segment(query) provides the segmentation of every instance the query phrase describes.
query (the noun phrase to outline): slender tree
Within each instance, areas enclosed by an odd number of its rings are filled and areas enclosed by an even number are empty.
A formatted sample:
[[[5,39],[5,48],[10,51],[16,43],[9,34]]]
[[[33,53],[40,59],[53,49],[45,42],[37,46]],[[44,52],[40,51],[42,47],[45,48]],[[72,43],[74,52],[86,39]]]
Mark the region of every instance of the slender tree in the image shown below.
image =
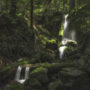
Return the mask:
[[[70,0],[70,10],[69,8],[70,11],[74,9],[75,7],[75,0]]]
[[[33,7],[34,7],[33,3],[34,5],[33,0],[30,0],[30,4],[31,10],[31,14],[30,19],[31,17],[30,21],[31,19],[31,28],[33,31]]]
[[[5,5],[7,11],[8,9],[8,0],[5,0]]]
[[[0,0],[0,11],[2,14],[3,10],[3,0]]]
[[[11,4],[10,15],[14,16],[12,17],[16,16],[17,3],[17,0],[11,0]]]
[[[34,0],[30,0],[30,10],[31,8],[30,13],[31,15],[30,16],[31,28],[32,32],[31,30],[32,36],[31,34],[32,42],[32,49],[35,50],[35,35],[33,25],[33,18],[34,20],[33,16],[34,12],[33,14],[34,6]]]

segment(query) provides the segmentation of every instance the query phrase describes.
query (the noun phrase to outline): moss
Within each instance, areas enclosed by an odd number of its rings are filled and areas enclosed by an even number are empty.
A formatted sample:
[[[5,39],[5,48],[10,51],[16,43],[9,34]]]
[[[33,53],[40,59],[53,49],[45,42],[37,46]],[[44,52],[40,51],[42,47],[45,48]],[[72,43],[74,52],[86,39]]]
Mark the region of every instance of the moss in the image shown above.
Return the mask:
[[[42,67],[39,67],[37,68],[30,73],[30,76],[32,80],[33,78],[36,79],[42,83],[46,83],[48,80],[47,72],[48,70],[47,69]]]
[[[37,68],[33,71],[30,73],[33,74],[39,72],[43,72],[43,68],[42,67],[38,67],[40,68]]]
[[[28,61],[18,61],[18,62],[14,64],[8,65],[5,67],[1,67],[0,69],[0,73],[7,72],[12,70],[17,67],[17,66],[22,65],[28,64]]]
[[[31,78],[29,82],[30,87],[33,88],[40,88],[42,85],[39,80],[32,78]]]
[[[81,75],[85,73],[84,72],[76,68],[71,67],[71,68],[66,67],[68,68],[64,68],[61,70],[61,74],[63,74],[65,76],[69,76],[76,77]]]
[[[67,42],[67,46],[71,46],[76,47],[77,46],[77,42],[74,40],[68,40]]]
[[[50,83],[49,86],[49,90],[61,90],[62,88],[62,82],[60,80],[56,80],[56,81]]]
[[[87,74],[85,75],[81,75],[80,77],[76,78],[72,86],[72,89],[70,90],[90,90],[90,79],[88,75]]]
[[[52,40],[48,40],[48,42],[52,43],[56,43],[56,40],[54,39],[50,39]]]
[[[24,90],[24,85],[17,82],[12,82],[9,86],[7,90]]]
[[[65,63],[51,63],[53,64],[47,63],[42,63],[41,66],[47,68],[48,68],[49,71],[53,70],[51,71],[54,71],[52,72],[57,71],[64,67],[69,67],[74,66],[74,63],[73,62],[67,63],[69,62]]]
[[[23,62],[19,61],[21,62],[18,62],[14,64],[9,65],[5,67],[1,67],[0,70],[0,77],[3,77],[1,78],[0,79],[0,85],[7,84],[9,81],[10,83],[12,79],[13,80],[15,76],[17,67],[19,65],[25,65],[27,63]]]

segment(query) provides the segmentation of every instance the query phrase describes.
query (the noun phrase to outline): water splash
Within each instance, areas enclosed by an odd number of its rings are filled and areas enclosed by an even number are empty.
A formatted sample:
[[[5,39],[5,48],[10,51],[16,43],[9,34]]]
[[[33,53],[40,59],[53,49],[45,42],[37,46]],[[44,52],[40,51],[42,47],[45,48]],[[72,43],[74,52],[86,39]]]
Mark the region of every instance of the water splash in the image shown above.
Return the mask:
[[[30,67],[26,67],[25,72],[25,78],[24,79],[20,79],[21,74],[22,66],[18,66],[15,79],[16,81],[22,84],[26,81],[27,78],[28,80],[29,72]]]
[[[66,46],[61,46],[59,49],[60,55],[60,59],[64,58],[63,57],[64,51],[66,48]]]
[[[67,38],[63,38],[62,43],[62,45],[66,45],[69,39]]]

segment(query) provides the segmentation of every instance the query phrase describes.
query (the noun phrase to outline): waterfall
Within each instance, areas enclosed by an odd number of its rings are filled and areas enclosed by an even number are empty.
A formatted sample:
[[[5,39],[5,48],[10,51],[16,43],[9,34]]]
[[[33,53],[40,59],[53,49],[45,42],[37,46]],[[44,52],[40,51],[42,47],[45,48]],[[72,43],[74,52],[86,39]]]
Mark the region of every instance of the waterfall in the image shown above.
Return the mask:
[[[20,78],[20,76],[22,68],[21,66],[18,66],[16,74],[16,76],[15,80],[18,81]]]
[[[28,80],[29,72],[30,67],[26,67],[25,70],[25,78],[24,79],[20,79],[21,74],[22,66],[18,66],[15,79],[16,81],[22,84],[26,81],[27,78]]]
[[[25,79],[28,79],[29,73],[29,71],[30,67],[26,67],[25,72]]]
[[[75,35],[76,37],[76,34],[74,30],[71,32],[71,38],[72,40],[76,40]]]
[[[69,21],[68,20],[68,15],[67,13],[64,17],[64,29],[63,33],[62,42],[61,41],[62,45],[63,46],[59,47],[59,54],[60,52],[59,56],[60,54],[60,59],[62,59],[64,55],[63,56],[65,49],[68,47],[66,45],[68,41],[73,40],[75,41],[75,31],[74,30],[70,31],[68,28]]]
[[[61,60],[63,57],[63,55],[65,50],[67,46],[64,45],[67,43],[67,38],[65,38],[65,34],[67,33],[68,22],[67,17],[68,19],[68,14],[66,14],[64,18],[65,18],[64,25],[64,31],[62,39],[62,45],[63,46],[59,47],[59,52],[60,54],[59,55]]]
[[[68,15],[69,14],[65,15],[65,19],[64,26],[64,31],[67,30],[68,22],[67,17],[68,19]]]
[[[64,51],[66,48],[66,46],[62,46],[59,48],[60,54],[60,59],[62,59]]]

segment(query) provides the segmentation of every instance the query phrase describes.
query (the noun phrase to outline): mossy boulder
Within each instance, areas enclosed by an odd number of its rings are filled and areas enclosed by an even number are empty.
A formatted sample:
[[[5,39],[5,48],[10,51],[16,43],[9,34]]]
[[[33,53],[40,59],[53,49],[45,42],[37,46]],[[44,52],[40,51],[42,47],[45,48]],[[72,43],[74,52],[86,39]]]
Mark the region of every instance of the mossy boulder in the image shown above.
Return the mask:
[[[70,68],[66,67],[68,68],[64,68],[61,70],[61,74],[65,75],[63,76],[68,76],[75,77],[79,76],[85,73],[85,72],[82,71],[78,69],[73,67]]]
[[[12,82],[11,82],[7,89],[8,90],[25,90],[24,87],[24,85],[14,81]]]
[[[59,90],[63,89],[63,85],[61,81],[60,80],[56,80],[56,81],[51,82],[48,87],[49,87],[49,90]]]
[[[16,69],[17,68],[10,66],[6,66],[8,67],[4,67],[0,68],[0,86],[4,86],[3,85],[8,83],[15,77]]]
[[[45,68],[41,67],[35,67],[37,68],[33,67],[31,67],[35,69],[31,71],[30,74],[29,78],[25,83],[26,90],[31,90],[29,89],[34,90],[43,90],[40,88],[43,88],[48,82],[49,81],[47,73],[49,71]]]
[[[86,83],[89,82],[89,80],[87,80],[87,78],[89,79],[87,73],[85,72],[84,71],[78,68],[71,67],[71,68],[64,68],[61,70],[59,75],[61,75],[60,79],[61,78],[61,80],[63,80],[63,83],[66,88],[69,88],[70,90],[84,90],[84,89],[80,89],[81,88],[81,85],[82,87],[87,88],[86,86],[89,86]],[[74,88],[77,88],[77,89],[74,89]],[[89,90],[89,89],[86,89],[86,90]],[[85,83],[85,85],[83,83]],[[80,87],[78,85],[80,85]],[[85,78],[86,78],[86,81]],[[81,78],[83,78],[81,79]],[[83,86],[82,85],[83,85]]]
[[[77,42],[74,40],[67,40],[67,41],[66,45],[69,46],[76,47],[77,46]]]
[[[7,90],[66,90],[64,89],[71,90],[79,90],[79,87],[80,89],[81,90],[85,90],[83,89],[90,90],[86,88],[89,88],[89,84],[90,80],[89,76],[90,72],[86,69],[89,67],[83,67],[77,66],[77,68],[75,64],[71,62],[72,63],[68,62],[69,63],[63,62],[65,63],[45,63],[31,64],[21,63],[23,67],[30,66],[30,70],[29,77],[26,81],[25,83],[21,84],[15,81],[10,80],[10,81],[5,84],[9,83],[8,84]],[[11,69],[16,67],[16,66],[20,64],[20,63],[16,65],[13,65],[7,68],[8,69],[4,69],[1,71],[5,71],[5,72]],[[12,75],[11,73],[8,78],[7,76],[8,80],[9,78],[11,79],[10,75],[12,76]],[[5,79],[7,78],[3,79],[3,80],[7,80]],[[81,87],[83,84],[83,88]],[[79,86],[80,84],[80,87]]]
[[[28,62],[29,61],[17,61],[19,62],[9,65],[0,67],[0,86],[6,85],[6,84],[11,82],[11,81],[15,79],[15,77],[17,69],[18,66],[21,65],[24,67],[25,66],[26,68],[26,66]]]
[[[88,74],[83,74],[85,75],[82,75],[75,79],[72,85],[71,90],[90,90],[90,78]]]
[[[77,52],[77,42],[74,40],[64,39],[62,42],[62,44],[59,49],[60,52],[61,48],[66,48],[64,50],[63,59],[69,59],[70,58],[71,59]]]
[[[47,74],[48,70],[47,69],[42,67],[39,67],[37,68],[30,73],[30,78],[32,79],[36,79],[42,83],[47,83],[48,82],[48,78]]]
[[[37,79],[36,78],[34,79],[35,78],[31,78],[29,79],[25,82],[25,86],[26,90],[31,89],[40,89],[42,87],[42,83]]]

